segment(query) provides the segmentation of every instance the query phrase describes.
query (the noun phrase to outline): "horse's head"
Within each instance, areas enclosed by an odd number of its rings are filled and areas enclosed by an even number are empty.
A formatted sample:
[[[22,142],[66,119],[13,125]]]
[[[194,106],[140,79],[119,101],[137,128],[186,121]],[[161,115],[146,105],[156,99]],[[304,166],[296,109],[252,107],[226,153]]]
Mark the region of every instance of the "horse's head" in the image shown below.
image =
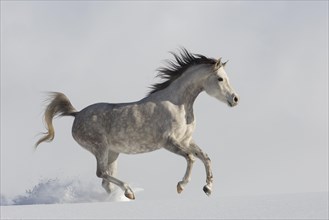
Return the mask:
[[[234,91],[229,82],[229,79],[224,68],[227,62],[223,63],[222,64],[221,59],[218,59],[216,63],[214,65],[211,73],[206,80],[204,84],[204,88],[205,90],[209,95],[214,97],[223,102],[228,104],[231,108],[232,107],[237,105],[239,101],[239,97],[238,96]]]

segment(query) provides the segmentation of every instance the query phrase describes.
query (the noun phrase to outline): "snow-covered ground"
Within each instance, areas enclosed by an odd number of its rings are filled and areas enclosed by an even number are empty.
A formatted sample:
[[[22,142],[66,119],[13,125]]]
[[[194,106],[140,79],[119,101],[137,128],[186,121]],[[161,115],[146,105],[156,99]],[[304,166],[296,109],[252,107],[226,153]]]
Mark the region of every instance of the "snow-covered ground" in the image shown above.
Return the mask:
[[[228,196],[222,197],[218,196],[204,197],[188,199],[181,197],[174,199],[166,199],[156,198],[153,200],[138,200],[138,193],[143,193],[142,189],[134,188],[137,196],[137,201],[128,202],[120,190],[115,191],[112,196],[108,197],[105,193],[98,188],[91,185],[84,185],[78,180],[65,181],[55,180],[44,180],[23,195],[19,195],[12,198],[7,198],[1,194],[1,219],[119,219],[123,218],[156,219],[166,219],[170,218],[175,219],[185,218],[192,219],[328,219],[328,192],[283,194],[256,196]]]

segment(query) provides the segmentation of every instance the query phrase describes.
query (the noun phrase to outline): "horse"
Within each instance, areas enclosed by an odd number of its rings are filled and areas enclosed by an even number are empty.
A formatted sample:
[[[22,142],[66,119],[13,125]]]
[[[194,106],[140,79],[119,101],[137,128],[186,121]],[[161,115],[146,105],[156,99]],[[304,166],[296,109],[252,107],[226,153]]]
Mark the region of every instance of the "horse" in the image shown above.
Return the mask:
[[[203,55],[192,53],[182,47],[177,53],[171,52],[174,59],[167,61],[167,65],[157,69],[157,75],[161,80],[161,82],[151,85],[149,93],[139,101],[128,103],[97,103],[89,106],[80,111],[76,110],[68,99],[63,93],[55,92],[50,93],[44,116],[45,125],[47,130],[34,146],[36,147],[43,142],[51,142],[54,138],[54,128],[52,122],[55,116],[73,116],[72,136],[77,143],[90,152],[96,157],[97,165],[96,176],[102,179],[102,185],[107,193],[111,193],[116,185],[122,189],[125,196],[131,200],[135,199],[134,193],[128,184],[116,178],[117,164],[119,153],[130,154],[146,153],[163,148],[186,159],[187,167],[182,180],[177,183],[177,192],[181,193],[190,180],[191,170],[196,157],[204,163],[206,174],[206,184],[202,189],[208,197],[212,191],[213,177],[210,158],[195,142],[192,137],[195,126],[195,120],[193,110],[193,104],[198,95],[203,91],[232,107],[238,105],[239,97],[234,91],[230,84],[228,76],[224,68],[227,62],[223,62],[219,59],[209,58]]]

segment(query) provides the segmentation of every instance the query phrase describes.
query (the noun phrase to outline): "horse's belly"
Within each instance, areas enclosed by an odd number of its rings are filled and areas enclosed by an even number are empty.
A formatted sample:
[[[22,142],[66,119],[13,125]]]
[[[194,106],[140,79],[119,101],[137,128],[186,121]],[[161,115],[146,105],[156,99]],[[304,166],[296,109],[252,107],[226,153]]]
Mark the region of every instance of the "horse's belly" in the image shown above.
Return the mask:
[[[122,143],[123,144],[116,145],[112,145],[110,146],[111,150],[112,150],[118,153],[133,154],[145,153],[157,150],[163,147],[158,145],[157,146],[153,145],[149,145],[131,144],[132,143],[128,144]]]
[[[143,131],[139,129],[135,129],[137,130],[126,130],[116,131],[115,134],[110,134],[108,138],[109,144],[111,149],[116,152],[121,153],[130,154],[134,154],[150,152],[156,150],[157,150],[163,147],[162,138],[160,138],[157,134],[156,136],[156,132],[152,132],[150,131],[146,132],[147,129],[143,129]]]

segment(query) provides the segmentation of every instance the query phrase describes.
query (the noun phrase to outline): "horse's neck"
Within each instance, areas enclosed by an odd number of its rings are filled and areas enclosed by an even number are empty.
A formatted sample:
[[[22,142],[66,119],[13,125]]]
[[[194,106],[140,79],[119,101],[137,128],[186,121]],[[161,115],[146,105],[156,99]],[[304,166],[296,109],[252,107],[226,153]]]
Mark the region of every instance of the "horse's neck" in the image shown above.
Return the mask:
[[[171,102],[176,105],[180,106],[184,106],[186,113],[186,119],[188,124],[194,121],[193,109],[193,105],[195,100],[199,94],[203,91],[203,81],[205,77],[202,77],[201,68],[194,68],[185,73],[177,79],[170,85],[165,89],[153,95],[159,95],[160,100],[166,100]]]
[[[201,84],[191,84],[193,85],[189,85],[184,89],[183,89],[176,94],[176,97],[178,101],[181,105],[184,105],[186,113],[186,120],[188,124],[192,123],[194,120],[193,105],[195,100],[199,94],[203,91],[203,86],[202,88]]]

